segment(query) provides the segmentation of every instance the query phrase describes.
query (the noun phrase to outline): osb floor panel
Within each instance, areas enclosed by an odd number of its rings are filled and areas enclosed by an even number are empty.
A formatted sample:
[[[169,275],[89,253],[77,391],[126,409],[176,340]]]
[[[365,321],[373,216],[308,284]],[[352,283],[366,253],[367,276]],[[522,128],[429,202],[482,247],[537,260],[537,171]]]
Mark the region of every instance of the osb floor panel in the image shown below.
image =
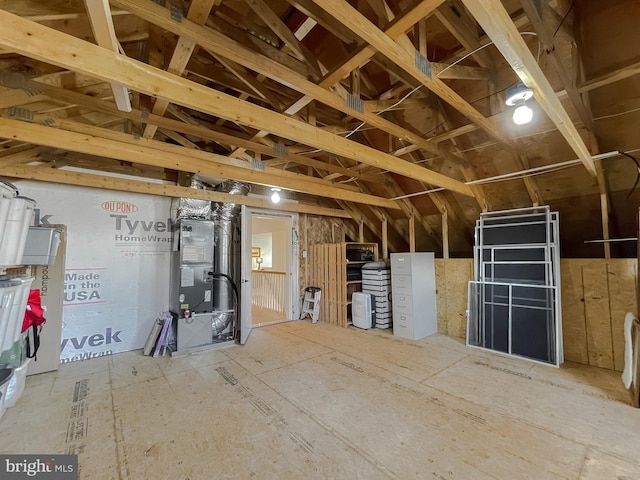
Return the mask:
[[[261,307],[252,304],[252,323],[253,327],[257,327],[270,325],[281,322],[286,321],[286,317],[283,313]]]
[[[82,480],[87,479],[375,479],[525,479],[640,480],[640,411],[631,408],[617,372],[572,364],[556,369],[490,354],[465,347],[458,340],[438,335],[415,342],[396,338],[388,330],[363,331],[307,322],[292,322],[253,330],[247,345],[196,353],[176,358],[148,358],[136,351],[62,366],[59,372],[29,377],[25,393],[0,421],[0,451],[4,453],[78,453]]]

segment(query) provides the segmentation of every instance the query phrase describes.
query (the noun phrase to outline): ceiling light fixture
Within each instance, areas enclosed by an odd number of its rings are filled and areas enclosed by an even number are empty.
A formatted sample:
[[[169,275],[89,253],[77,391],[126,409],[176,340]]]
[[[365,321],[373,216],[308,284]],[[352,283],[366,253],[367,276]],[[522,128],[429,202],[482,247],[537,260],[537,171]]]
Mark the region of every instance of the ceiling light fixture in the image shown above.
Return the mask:
[[[533,97],[533,90],[522,83],[519,83],[507,89],[506,94],[506,105],[516,107],[513,112],[513,120],[515,124],[522,125],[530,122],[533,117],[533,110],[526,105],[526,101]]]
[[[280,188],[274,187],[270,189],[273,191],[271,192],[273,192],[271,196],[271,201],[276,204],[280,202],[281,198],[278,192],[282,191],[281,190]]]

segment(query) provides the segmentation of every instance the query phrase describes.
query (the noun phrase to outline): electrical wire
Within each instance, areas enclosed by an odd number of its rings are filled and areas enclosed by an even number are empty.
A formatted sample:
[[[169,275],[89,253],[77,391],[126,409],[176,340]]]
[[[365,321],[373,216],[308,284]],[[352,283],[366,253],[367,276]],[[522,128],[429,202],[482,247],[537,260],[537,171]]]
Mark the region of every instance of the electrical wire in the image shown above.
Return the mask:
[[[555,38],[556,35],[562,26],[564,22],[576,4],[577,0],[573,0],[572,4],[571,5],[565,14],[555,31],[552,38]]]
[[[581,159],[572,160],[561,162],[555,164],[532,168],[518,172],[509,173],[487,178],[464,182],[467,185],[480,185],[497,183],[507,181],[517,180],[540,175],[547,174],[575,167],[581,164]],[[613,151],[592,156],[594,160],[601,160],[621,155],[631,158],[636,165],[638,171],[636,181],[627,198],[631,195],[640,182],[640,161],[631,155],[630,153],[640,152],[640,148],[629,150],[624,152],[615,150]],[[444,188],[437,188],[408,194],[397,197],[391,198],[391,200],[396,200],[418,196],[445,190]]]
[[[620,154],[625,156],[631,159],[634,163],[637,169],[636,172],[636,178],[634,184],[630,190],[629,193],[625,199],[626,200],[632,195],[640,181],[640,164],[638,160],[633,156],[628,153],[624,152],[620,152]]]
[[[435,76],[439,77],[446,71],[483,49],[494,44],[495,42],[491,41],[483,45],[466,54],[443,69]],[[423,87],[423,85],[419,85],[413,89],[392,105],[376,113],[376,115],[380,115],[394,108],[399,105],[412,95],[418,90]],[[520,81],[517,81],[510,84],[506,87],[490,94],[470,102],[471,105],[485,99],[503,92],[512,86],[518,83]],[[344,138],[349,138],[361,129],[367,122],[363,122],[347,133]],[[446,123],[446,121],[434,127],[421,135],[423,138],[428,134]],[[318,153],[322,151],[321,149],[317,149],[306,152],[301,152],[301,154],[307,154]],[[523,36],[525,35],[538,36],[536,32],[527,32],[518,32]],[[541,43],[538,41],[538,49],[537,60],[539,61],[541,50]]]

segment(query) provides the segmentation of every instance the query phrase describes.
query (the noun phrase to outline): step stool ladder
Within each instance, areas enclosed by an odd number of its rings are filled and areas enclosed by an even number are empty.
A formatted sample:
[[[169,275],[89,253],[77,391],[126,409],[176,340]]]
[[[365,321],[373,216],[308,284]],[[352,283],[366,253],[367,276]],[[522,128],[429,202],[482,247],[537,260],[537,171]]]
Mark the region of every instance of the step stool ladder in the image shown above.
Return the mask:
[[[301,313],[300,320],[303,320],[308,315],[311,317],[312,323],[317,323],[319,317],[320,307],[321,288],[317,287],[307,287],[304,294],[303,305]]]

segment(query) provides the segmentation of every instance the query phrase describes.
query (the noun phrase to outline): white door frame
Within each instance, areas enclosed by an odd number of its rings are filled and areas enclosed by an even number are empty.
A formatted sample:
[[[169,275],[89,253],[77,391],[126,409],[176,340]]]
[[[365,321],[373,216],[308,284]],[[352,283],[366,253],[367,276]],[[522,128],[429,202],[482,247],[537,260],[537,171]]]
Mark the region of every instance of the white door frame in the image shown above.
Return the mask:
[[[248,215],[259,215],[265,217],[271,217],[275,219],[284,219],[288,221],[287,243],[289,246],[287,249],[287,257],[288,296],[286,310],[286,317],[285,321],[295,320],[299,319],[299,253],[299,217],[298,213],[266,209],[247,207],[246,211]]]

